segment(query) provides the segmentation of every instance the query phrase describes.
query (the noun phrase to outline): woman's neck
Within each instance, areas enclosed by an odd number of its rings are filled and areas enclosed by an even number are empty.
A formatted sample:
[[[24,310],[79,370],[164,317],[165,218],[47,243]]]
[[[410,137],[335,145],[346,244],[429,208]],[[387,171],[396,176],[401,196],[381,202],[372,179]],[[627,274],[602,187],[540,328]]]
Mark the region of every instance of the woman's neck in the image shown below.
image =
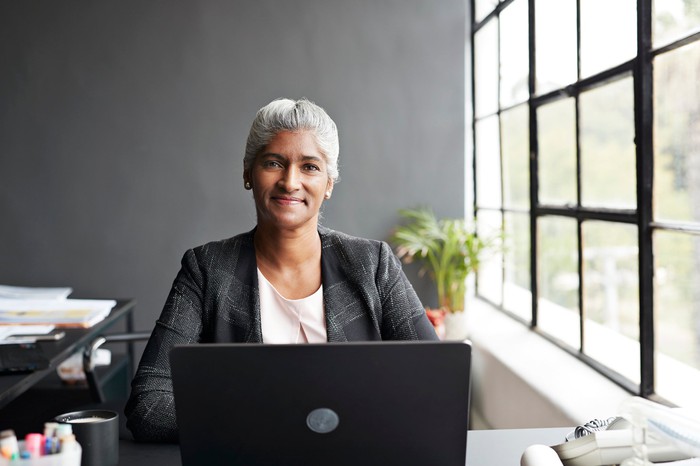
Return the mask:
[[[319,289],[322,283],[321,262],[321,241],[317,229],[306,229],[293,231],[274,229],[267,229],[259,225],[255,233],[254,241],[257,267],[264,276],[280,294],[288,299],[300,299],[309,296]]]
[[[277,268],[278,270],[286,268],[295,268],[311,261],[315,262],[320,259],[321,243],[317,228],[306,228],[299,230],[284,230],[258,225],[255,232],[254,240],[257,262],[262,262],[269,266]]]

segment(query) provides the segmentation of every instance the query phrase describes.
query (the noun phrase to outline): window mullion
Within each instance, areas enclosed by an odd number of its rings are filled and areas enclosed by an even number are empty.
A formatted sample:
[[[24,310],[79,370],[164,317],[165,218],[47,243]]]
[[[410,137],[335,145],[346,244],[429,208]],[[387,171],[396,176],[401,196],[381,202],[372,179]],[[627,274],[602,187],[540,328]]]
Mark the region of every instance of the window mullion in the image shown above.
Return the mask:
[[[580,343],[579,352],[585,353],[585,331],[584,298],[584,279],[583,256],[582,227],[582,220],[579,215],[577,224],[578,292],[579,316],[579,339]],[[581,149],[580,126],[580,116],[579,95],[580,93],[577,88],[572,94],[574,98],[575,112],[575,140],[576,162],[576,205],[579,212],[582,206],[581,185],[582,185],[581,170]],[[577,84],[581,82],[581,0],[576,0],[576,23],[577,35],[576,39],[577,49]]]
[[[640,346],[641,374],[640,395],[646,397],[654,394],[654,332],[653,309],[653,271],[652,228],[651,224],[653,220],[652,205],[653,165],[653,85],[652,48],[652,0],[637,0],[637,56],[634,68],[635,125],[636,151],[639,258],[640,318]]]
[[[535,0],[528,0],[528,12],[529,68],[528,81],[529,99],[528,103],[529,117],[529,132],[530,208],[530,243],[531,251],[530,258],[531,304],[532,315],[531,326],[536,328],[538,320],[538,286],[537,263],[537,217],[536,213],[538,201],[538,146],[536,108],[534,101],[536,90],[536,72],[535,23]]]

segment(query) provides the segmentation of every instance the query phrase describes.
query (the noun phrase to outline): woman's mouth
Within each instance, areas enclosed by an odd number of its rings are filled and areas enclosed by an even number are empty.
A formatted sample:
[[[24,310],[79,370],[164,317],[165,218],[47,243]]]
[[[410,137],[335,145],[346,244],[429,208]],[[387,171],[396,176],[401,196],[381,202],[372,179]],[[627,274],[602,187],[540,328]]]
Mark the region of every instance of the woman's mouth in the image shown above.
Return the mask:
[[[290,196],[275,196],[271,199],[281,205],[289,206],[301,204],[304,202],[303,199],[298,198]]]

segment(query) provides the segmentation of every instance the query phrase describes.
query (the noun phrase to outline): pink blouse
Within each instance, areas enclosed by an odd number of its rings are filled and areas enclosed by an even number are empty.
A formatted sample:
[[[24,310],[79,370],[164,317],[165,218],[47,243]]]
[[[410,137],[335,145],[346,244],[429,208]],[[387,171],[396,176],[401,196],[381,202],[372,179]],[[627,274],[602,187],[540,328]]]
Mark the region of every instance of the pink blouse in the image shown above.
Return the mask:
[[[283,297],[264,276],[259,269],[257,270],[263,343],[321,343],[327,341],[327,336],[323,298],[323,286],[321,285],[318,290],[308,297],[293,300]]]

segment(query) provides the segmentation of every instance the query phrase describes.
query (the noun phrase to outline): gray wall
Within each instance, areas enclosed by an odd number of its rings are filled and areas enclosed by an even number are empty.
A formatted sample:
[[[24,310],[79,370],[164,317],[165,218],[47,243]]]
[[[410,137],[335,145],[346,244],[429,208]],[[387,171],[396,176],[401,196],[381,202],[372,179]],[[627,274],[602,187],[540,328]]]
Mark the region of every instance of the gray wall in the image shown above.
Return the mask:
[[[464,209],[465,0],[239,0],[235,1],[73,0],[5,0],[0,3],[0,284],[74,287],[76,297],[132,297],[138,300],[136,322],[140,328],[152,329],[186,248],[248,230],[255,225],[253,202],[242,182],[242,155],[249,125],[257,109],[276,97],[307,97],[324,106],[339,126],[341,141],[341,179],[325,209],[323,224],[356,235],[386,240],[403,206],[430,205],[440,215],[461,216]],[[407,270],[425,304],[435,304],[431,287]]]

